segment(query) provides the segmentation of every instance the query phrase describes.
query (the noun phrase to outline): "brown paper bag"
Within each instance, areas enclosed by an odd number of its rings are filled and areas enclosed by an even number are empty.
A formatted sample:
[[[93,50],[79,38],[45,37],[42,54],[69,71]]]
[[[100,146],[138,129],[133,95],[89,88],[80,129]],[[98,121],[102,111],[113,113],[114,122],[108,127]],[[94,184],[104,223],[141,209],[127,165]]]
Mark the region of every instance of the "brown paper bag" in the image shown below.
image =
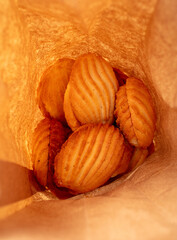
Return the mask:
[[[15,0],[0,1],[0,126],[0,239],[87,239],[116,240],[177,239],[177,79],[176,75],[177,71],[177,1],[173,0],[142,0],[138,1],[120,0]],[[92,192],[66,199],[57,199],[51,192],[40,189],[37,183],[31,177],[32,166],[30,161],[31,153],[31,140],[33,131],[42,116],[35,101],[37,87],[41,75],[45,69],[59,58],[68,57],[74,58],[88,51],[98,53],[109,60],[113,67],[117,67],[146,82],[156,103],[158,119],[156,136],[157,146],[157,151],[150,156],[145,163],[133,172],[126,175],[115,181]]]

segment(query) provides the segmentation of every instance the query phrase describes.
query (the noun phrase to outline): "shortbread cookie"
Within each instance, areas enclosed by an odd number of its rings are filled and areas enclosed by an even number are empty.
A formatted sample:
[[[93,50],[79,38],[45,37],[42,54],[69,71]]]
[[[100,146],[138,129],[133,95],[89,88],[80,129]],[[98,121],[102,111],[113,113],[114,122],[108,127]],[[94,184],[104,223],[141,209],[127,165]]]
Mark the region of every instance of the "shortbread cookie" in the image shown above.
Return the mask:
[[[76,60],[73,66],[70,78],[65,95],[64,102],[64,106],[65,116],[68,124],[72,130],[76,130],[80,126],[84,124],[93,123],[106,123],[113,124],[114,115],[113,117],[115,102],[115,95],[118,89],[118,82],[116,78],[113,70],[110,64],[100,56],[92,53],[88,53],[81,56]]]
[[[124,139],[122,135],[117,128],[113,126],[98,124],[89,124],[81,127],[76,130],[68,139],[63,145],[60,152],[56,156],[54,165],[55,171],[54,176],[57,186],[62,187],[68,188],[77,193],[81,193],[90,191],[102,185],[110,178],[117,168],[120,162],[121,158],[124,148]]]
[[[65,117],[64,111],[63,109],[64,95],[69,79],[72,67],[74,60],[65,58],[67,59],[62,59],[58,60],[55,64],[49,67],[44,73],[41,78],[40,84],[39,84],[37,92],[37,100],[39,107],[41,111],[45,117],[51,117],[55,119],[59,120],[64,123],[66,122]]]
[[[155,112],[152,99],[150,94],[148,90],[141,80],[132,77],[126,80],[126,84],[120,87],[117,93],[116,98],[116,111],[115,109],[116,122],[127,139],[129,143],[137,147],[142,147],[144,148],[149,146],[153,140],[156,122]]]
[[[38,124],[34,132],[32,144],[32,158],[34,174],[36,177],[38,181],[42,186],[46,186],[48,181],[48,176],[49,171],[52,175],[53,173],[53,162],[56,155],[60,149],[62,144],[64,143],[68,136],[68,130],[62,126],[62,124],[58,121],[52,119],[45,118]]]
[[[125,173],[128,169],[133,153],[133,149],[134,150],[132,146],[128,144],[124,144],[124,148],[122,156],[118,166],[116,170],[113,174],[112,177],[114,177],[121,174]]]
[[[129,170],[131,171],[142,164],[145,160],[147,157],[149,153],[147,149],[139,148],[135,148],[132,158],[129,164]]]

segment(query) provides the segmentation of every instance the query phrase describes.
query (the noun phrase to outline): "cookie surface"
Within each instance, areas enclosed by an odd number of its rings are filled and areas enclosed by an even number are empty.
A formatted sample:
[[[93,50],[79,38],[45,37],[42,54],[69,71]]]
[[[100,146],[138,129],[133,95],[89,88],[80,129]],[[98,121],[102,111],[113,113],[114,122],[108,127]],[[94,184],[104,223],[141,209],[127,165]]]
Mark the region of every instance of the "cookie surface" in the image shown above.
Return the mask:
[[[134,169],[142,164],[146,159],[149,153],[148,150],[149,149],[135,148],[135,150],[134,150],[132,158],[129,165],[129,169],[130,171],[134,170]]]
[[[65,116],[63,108],[64,96],[64,95],[69,79],[74,60],[65,58],[67,59],[62,59],[58,60],[55,64],[49,67],[44,73],[41,78],[40,83],[38,87],[37,94],[37,102],[41,111],[45,117],[51,117],[65,123]]]
[[[124,142],[124,138],[120,133],[118,129],[113,126],[98,124],[89,124],[81,127],[76,130],[68,139],[63,145],[60,152],[57,155],[55,159],[55,171],[54,175],[57,186],[62,187],[68,188],[77,193],[81,193],[90,191],[104,184],[112,175],[115,171],[120,161],[122,155]]]
[[[47,119],[43,119],[37,126],[35,130],[33,135],[32,150],[32,158],[34,175],[35,175],[38,181],[42,186],[46,186],[47,184],[48,164],[48,156],[49,148],[50,128],[50,120],[46,118]]]
[[[120,87],[117,93],[116,98],[116,111],[115,109],[116,122],[127,139],[129,143],[137,147],[146,147],[150,145],[153,139],[155,130],[156,118],[155,112],[152,99],[148,90],[141,80],[132,77],[126,80],[126,84]]]
[[[70,78],[67,89],[67,94],[65,94],[64,102],[64,108],[66,119],[68,124],[72,130],[76,130],[79,125],[91,123],[107,123],[112,124],[114,116],[113,116],[115,101],[115,95],[117,91],[118,87],[118,82],[116,78],[113,70],[109,63],[100,56],[92,53],[88,53],[81,56],[76,60],[73,66]],[[73,115],[74,117],[74,123],[73,120]]]
[[[56,155],[67,138],[68,134],[68,130],[67,129],[63,127],[61,123],[53,119],[44,118],[39,124],[38,124],[35,130],[33,135],[32,148],[32,158],[34,175],[35,175],[38,181],[42,186],[46,186],[48,182],[49,178],[49,176],[53,175],[53,162]]]
[[[113,174],[112,177],[114,177],[120,174],[122,174],[126,172],[128,170],[129,166],[133,153],[133,147],[132,147],[128,144],[124,144],[123,148],[124,146],[124,148],[121,159],[118,166],[116,170]]]

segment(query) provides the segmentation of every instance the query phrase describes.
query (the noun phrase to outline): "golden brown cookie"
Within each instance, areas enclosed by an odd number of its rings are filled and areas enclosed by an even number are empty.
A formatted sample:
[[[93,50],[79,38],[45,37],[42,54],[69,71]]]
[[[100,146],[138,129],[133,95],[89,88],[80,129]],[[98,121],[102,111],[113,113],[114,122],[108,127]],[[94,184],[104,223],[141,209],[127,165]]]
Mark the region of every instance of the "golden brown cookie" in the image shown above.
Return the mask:
[[[149,153],[147,149],[139,148],[135,148],[135,150],[134,150],[132,158],[129,165],[129,169],[130,171],[136,168],[142,164],[145,160],[147,158],[148,154]]]
[[[93,123],[113,123],[113,116],[115,101],[115,95],[118,89],[118,82],[116,78],[113,70],[110,64],[100,56],[92,53],[81,55],[74,63],[64,99],[64,110],[66,119],[68,124],[72,130],[76,130],[80,126],[84,124]]]
[[[68,139],[62,146],[61,151],[57,155],[55,159],[54,164],[55,171],[54,176],[57,186],[62,187],[68,188],[77,193],[81,193],[90,191],[104,184],[112,175],[115,171],[120,162],[124,147],[124,139],[122,135],[117,128],[113,126],[98,124],[87,124],[77,129]]]
[[[40,83],[38,87],[37,94],[37,100],[39,107],[41,111],[45,117],[51,117],[65,123],[65,117],[63,108],[64,96],[64,95],[69,79],[74,60],[65,58],[67,59],[62,59],[58,60],[55,64],[49,67],[44,73],[41,78]]]
[[[116,95],[116,111],[115,109],[116,122],[127,139],[129,143],[137,147],[148,147],[151,143],[153,139],[155,130],[156,121],[156,117],[153,102],[150,94],[148,90],[141,80],[132,77],[126,80],[126,84],[120,87]]]
[[[56,155],[60,149],[62,144],[64,143],[68,136],[68,130],[62,126],[60,122],[53,119],[44,118],[39,124],[38,124],[35,130],[33,135],[32,148],[32,158],[34,174],[36,177],[38,181],[42,186],[46,186],[48,181],[49,173],[49,171],[52,176],[53,172],[53,162]]]
[[[71,105],[69,95],[70,97],[70,85],[69,83],[65,92],[64,100],[64,104],[65,118],[69,120],[71,124],[69,125],[71,126],[73,131],[80,127],[80,123],[76,118],[75,116]]]
[[[128,170],[129,164],[131,160],[133,153],[133,147],[128,144],[124,144],[124,148],[121,159],[118,166],[116,170],[113,174],[112,177],[114,177],[120,174],[122,174],[126,172]]]

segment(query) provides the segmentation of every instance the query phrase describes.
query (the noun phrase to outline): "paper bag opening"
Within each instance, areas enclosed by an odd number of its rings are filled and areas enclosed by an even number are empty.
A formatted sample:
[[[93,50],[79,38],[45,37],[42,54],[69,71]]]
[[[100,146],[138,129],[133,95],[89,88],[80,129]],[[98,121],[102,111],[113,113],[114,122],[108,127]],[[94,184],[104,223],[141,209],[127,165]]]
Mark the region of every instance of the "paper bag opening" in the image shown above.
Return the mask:
[[[105,217],[117,219],[120,212],[120,220],[125,223],[126,216],[122,212],[131,202],[135,213],[141,198],[144,198],[143,211],[147,213],[144,223],[150,224],[148,220],[155,217],[159,210],[152,208],[153,216],[148,212],[154,199],[169,214],[163,213],[167,220],[159,224],[167,226],[171,218],[176,222],[173,212],[177,210],[174,203],[177,198],[177,193],[175,183],[177,179],[176,174],[176,153],[177,145],[176,141],[177,131],[177,86],[176,75],[177,65],[176,54],[177,50],[175,42],[177,38],[176,33],[175,0],[167,4],[167,0],[130,2],[126,0],[118,1],[99,0],[95,1],[68,1],[44,1],[22,0],[20,1],[0,1],[0,6],[4,14],[0,15],[1,29],[1,38],[0,71],[1,75],[0,88],[0,146],[0,168],[1,172],[0,179],[0,203],[2,210],[0,215],[4,219],[13,213],[21,209],[28,204],[35,204],[37,210],[36,219],[41,218],[39,211],[50,205],[47,200],[54,201],[54,209],[58,206],[66,206],[77,199],[79,201],[68,208],[68,210],[61,210],[62,214],[66,214],[67,222],[71,216],[68,211],[72,211],[80,205],[81,216],[86,204],[88,210],[93,208],[96,215],[102,210]],[[81,195],[67,200],[56,200],[55,196],[39,187],[31,175],[32,167],[31,160],[31,142],[33,131],[39,121],[43,118],[36,103],[36,91],[40,77],[46,68],[58,59],[65,57],[74,58],[86,52],[97,52],[109,61],[113,67],[120,68],[128,74],[141,79],[146,83],[154,99],[158,118],[156,135],[157,151],[139,168],[134,172],[124,176],[112,183],[85,195]],[[78,238],[83,236],[87,223],[81,223],[79,219],[74,224],[73,230],[80,224],[83,228]],[[93,219],[93,214],[87,215],[89,222],[93,221],[99,230],[102,226],[97,223],[99,218]],[[137,229],[136,226],[124,223],[123,230],[128,226],[132,229]],[[9,223],[5,220],[1,228],[7,229]],[[47,209],[46,215],[54,214],[54,210]],[[146,226],[142,223],[143,230],[150,235]],[[116,211],[115,216],[110,208],[113,204]],[[29,231],[27,221],[24,221],[25,230]],[[134,218],[128,210],[127,214],[133,222]],[[160,234],[164,232],[156,226],[156,232]],[[137,239],[141,239],[142,233],[138,230],[139,234]],[[55,223],[53,229],[56,233],[57,224]],[[91,229],[87,236],[92,236],[93,233]],[[27,213],[23,212],[24,216],[29,214],[27,206]],[[55,220],[59,221],[60,213]],[[105,206],[109,214],[105,213]],[[96,195],[100,199],[96,201]],[[98,232],[96,236],[102,236]],[[104,205],[98,207],[100,203]],[[35,219],[35,215],[30,218]],[[103,225],[108,223],[103,221]]]

